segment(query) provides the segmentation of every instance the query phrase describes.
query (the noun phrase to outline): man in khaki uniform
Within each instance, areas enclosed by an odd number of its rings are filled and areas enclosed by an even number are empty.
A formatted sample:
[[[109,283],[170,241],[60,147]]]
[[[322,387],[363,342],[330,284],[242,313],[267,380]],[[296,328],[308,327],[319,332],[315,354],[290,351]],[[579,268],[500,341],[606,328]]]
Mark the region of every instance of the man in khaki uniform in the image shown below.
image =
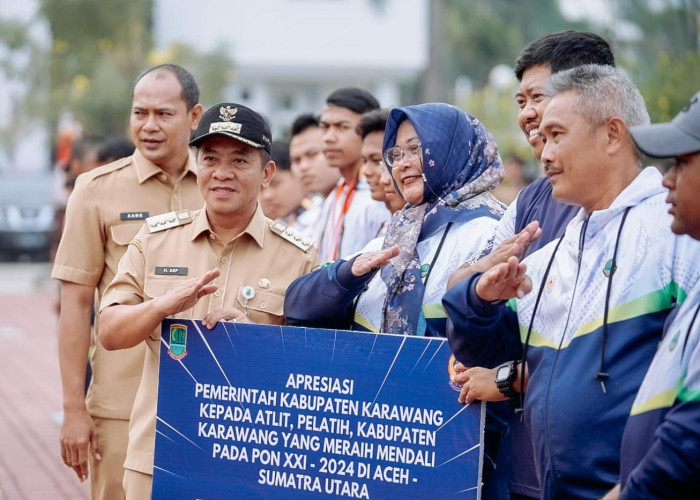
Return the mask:
[[[93,357],[93,375],[86,400],[84,391],[86,367],[91,334],[91,319],[96,290],[99,299],[114,276],[120,258],[146,218],[174,210],[199,208],[204,204],[196,184],[196,167],[188,146],[191,131],[195,130],[202,112],[197,84],[187,71],[176,65],[162,65],[146,70],[137,80],[134,88],[130,122],[136,150],[134,155],[81,175],[68,202],[65,227],[51,276],[61,281],[61,307],[58,332],[59,361],[63,388],[64,418],[61,431],[61,453],[65,464],[73,469],[81,480],[88,478],[88,459],[93,499],[117,500],[124,497],[122,485],[130,414],[142,371],[144,352],[144,345],[109,354],[98,342]]]
[[[108,349],[126,349],[146,340],[147,348],[143,374],[132,413],[124,483],[127,500],[142,500],[151,498],[155,433],[161,321],[167,317],[203,319],[203,324],[211,329],[220,320],[277,324],[283,323],[283,305],[286,288],[296,278],[312,270],[319,263],[312,241],[295,230],[265,217],[258,202],[260,188],[267,185],[276,167],[270,159],[270,129],[259,114],[242,105],[224,103],[213,107],[204,114],[191,145],[197,146],[198,183],[206,206],[200,211],[180,211],[149,219],[125,253],[113,282],[108,287],[102,300],[100,341]]]

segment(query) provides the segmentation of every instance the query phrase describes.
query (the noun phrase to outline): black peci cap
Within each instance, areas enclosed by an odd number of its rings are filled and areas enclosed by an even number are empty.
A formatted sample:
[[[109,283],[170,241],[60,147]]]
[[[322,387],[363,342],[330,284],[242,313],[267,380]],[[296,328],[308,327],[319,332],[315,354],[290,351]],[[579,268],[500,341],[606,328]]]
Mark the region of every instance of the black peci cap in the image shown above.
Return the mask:
[[[269,126],[260,114],[243,105],[234,103],[221,103],[213,106],[204,113],[193,137],[190,142],[190,146],[197,146],[206,138],[218,135],[228,137],[258,149],[263,149],[269,154],[271,150],[271,131]]]

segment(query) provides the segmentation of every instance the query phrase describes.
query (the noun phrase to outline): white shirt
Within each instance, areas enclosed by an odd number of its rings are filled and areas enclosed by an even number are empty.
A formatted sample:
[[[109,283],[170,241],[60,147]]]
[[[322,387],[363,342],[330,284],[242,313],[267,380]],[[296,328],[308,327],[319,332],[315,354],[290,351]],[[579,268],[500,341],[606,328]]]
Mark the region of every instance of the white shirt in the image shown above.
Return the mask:
[[[318,231],[315,236],[318,247],[320,262],[332,261],[357,252],[376,236],[382,225],[391,215],[384,203],[372,199],[368,184],[364,178],[359,178],[351,202],[344,215],[343,206],[348,195],[349,186],[345,185],[344,180],[340,180],[337,187],[325,200],[322,207],[318,227]]]

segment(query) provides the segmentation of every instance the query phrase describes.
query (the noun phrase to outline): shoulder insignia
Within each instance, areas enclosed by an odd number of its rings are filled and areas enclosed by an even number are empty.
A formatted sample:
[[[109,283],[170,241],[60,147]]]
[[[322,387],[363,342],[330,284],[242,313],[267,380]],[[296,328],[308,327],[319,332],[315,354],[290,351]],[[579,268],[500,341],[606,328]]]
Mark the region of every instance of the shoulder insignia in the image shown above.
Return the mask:
[[[296,246],[305,252],[314,244],[314,240],[295,229],[279,221],[272,221],[270,224],[270,228],[273,233],[277,235]]]
[[[142,244],[140,240],[135,238],[128,244],[133,245],[138,249],[141,254],[143,254]]]
[[[191,223],[193,220],[193,212],[189,210],[183,210],[170,212],[146,218],[146,222],[150,233],[158,232],[167,229]]]

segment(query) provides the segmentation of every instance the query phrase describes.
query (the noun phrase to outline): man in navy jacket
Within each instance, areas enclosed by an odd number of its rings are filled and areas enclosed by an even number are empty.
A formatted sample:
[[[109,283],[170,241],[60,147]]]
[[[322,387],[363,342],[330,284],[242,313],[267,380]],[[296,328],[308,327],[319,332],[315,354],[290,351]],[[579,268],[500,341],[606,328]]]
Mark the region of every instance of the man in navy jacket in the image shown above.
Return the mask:
[[[699,495],[700,488],[700,364],[700,282],[690,289],[686,299],[664,329],[664,338],[643,381],[635,400],[623,435],[621,453],[621,500],[646,499],[688,498]],[[651,157],[674,157],[675,161],[665,175],[663,185],[669,190],[667,200],[670,205],[669,211],[673,216],[672,231],[680,235],[685,234],[700,241],[700,109],[700,91],[672,122],[630,129],[632,136],[639,149]],[[614,490],[605,499],[613,499],[617,496]],[[696,261],[679,264],[698,266]]]

